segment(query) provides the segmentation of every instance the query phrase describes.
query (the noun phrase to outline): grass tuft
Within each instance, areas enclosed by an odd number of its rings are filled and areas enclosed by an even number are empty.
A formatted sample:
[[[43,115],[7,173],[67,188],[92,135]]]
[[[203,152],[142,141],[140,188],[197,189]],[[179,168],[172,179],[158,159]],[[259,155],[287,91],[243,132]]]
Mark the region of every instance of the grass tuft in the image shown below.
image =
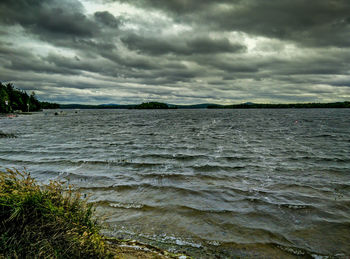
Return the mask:
[[[7,169],[7,172],[0,172],[0,256],[25,258],[40,257],[61,258],[80,257],[84,258],[109,257],[109,253],[103,238],[99,233],[99,228],[92,216],[93,209],[91,205],[87,204],[86,200],[82,200],[79,193],[72,190],[71,186],[67,189],[60,183],[56,181],[51,181],[49,185],[41,188],[28,173]]]

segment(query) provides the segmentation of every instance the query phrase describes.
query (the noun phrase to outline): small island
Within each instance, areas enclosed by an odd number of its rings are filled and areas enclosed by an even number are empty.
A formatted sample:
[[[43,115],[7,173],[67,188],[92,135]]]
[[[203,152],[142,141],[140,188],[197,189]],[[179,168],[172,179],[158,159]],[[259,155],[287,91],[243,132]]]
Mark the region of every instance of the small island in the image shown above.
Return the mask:
[[[154,102],[147,102],[145,103],[144,103],[137,105],[134,106],[133,109],[170,109],[170,108],[166,103]]]

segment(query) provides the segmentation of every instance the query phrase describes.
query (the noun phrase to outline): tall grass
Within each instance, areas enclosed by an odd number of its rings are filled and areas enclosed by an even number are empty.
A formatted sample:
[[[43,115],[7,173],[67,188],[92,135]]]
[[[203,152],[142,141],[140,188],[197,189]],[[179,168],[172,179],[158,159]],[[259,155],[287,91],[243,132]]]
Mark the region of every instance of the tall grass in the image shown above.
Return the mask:
[[[95,221],[92,217],[92,207],[82,200],[79,193],[73,192],[71,187],[65,189],[62,184],[53,180],[48,186],[40,187],[28,173],[9,169],[5,172],[0,172],[0,256],[11,257],[30,258],[35,257],[66,258],[77,257],[81,258],[102,257],[107,257],[108,253],[103,239],[99,234],[99,229]]]

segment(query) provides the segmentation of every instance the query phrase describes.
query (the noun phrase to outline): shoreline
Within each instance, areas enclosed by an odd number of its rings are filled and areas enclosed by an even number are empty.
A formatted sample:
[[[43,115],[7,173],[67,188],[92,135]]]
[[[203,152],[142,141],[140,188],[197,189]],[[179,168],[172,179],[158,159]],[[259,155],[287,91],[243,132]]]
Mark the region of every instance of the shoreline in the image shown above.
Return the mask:
[[[171,253],[163,249],[134,240],[122,240],[100,234],[101,227],[94,217],[91,203],[87,205],[87,200],[81,198],[81,194],[73,190],[71,185],[66,190],[60,182],[51,181],[49,185],[39,186],[29,172],[7,169],[5,173],[0,170],[0,222],[0,258],[12,257],[33,256],[58,258],[63,257],[76,257],[119,258],[143,258],[147,259],[156,258],[160,259],[167,258],[192,258],[188,255]]]

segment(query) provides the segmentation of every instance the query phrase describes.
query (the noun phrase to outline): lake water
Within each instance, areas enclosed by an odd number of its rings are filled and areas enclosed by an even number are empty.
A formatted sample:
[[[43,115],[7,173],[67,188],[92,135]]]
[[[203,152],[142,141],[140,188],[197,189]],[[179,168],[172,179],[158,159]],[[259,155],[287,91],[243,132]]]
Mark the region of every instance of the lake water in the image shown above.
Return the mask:
[[[20,169],[24,167],[39,181],[46,183],[51,179],[63,180],[75,185],[82,192],[90,195],[90,201],[97,205],[97,212],[107,229],[104,233],[121,238],[133,238],[175,251],[182,251],[199,258],[262,257],[286,258],[331,255],[342,258],[350,255],[350,109],[285,109],[277,110],[67,110],[65,116],[54,116],[54,110],[10,119],[0,117],[0,131],[17,134],[17,138],[0,138],[0,168],[16,167]]]

